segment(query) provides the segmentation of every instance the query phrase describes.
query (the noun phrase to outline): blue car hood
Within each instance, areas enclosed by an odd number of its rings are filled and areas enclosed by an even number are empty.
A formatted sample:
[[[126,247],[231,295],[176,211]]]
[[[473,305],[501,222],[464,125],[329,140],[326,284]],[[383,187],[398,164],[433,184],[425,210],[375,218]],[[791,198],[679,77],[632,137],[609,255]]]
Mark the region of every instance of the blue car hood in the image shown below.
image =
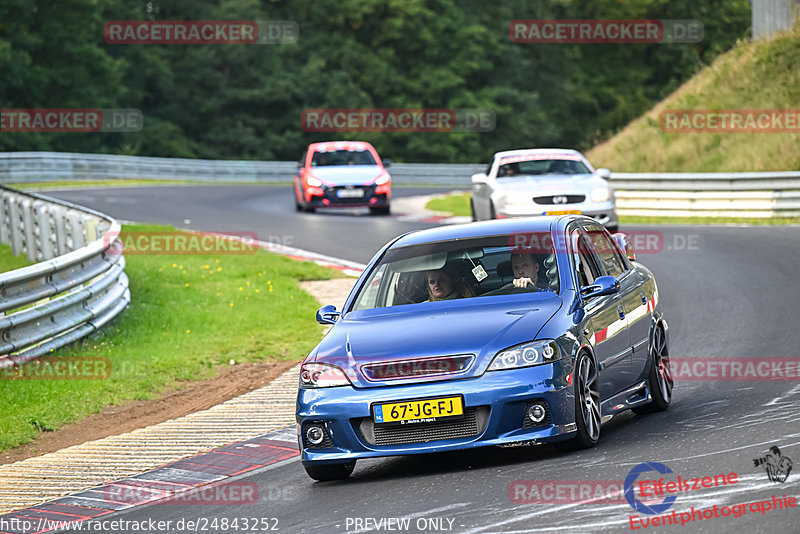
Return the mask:
[[[484,372],[498,351],[513,345],[533,340],[538,332],[563,304],[561,298],[555,293],[543,292],[535,294],[476,298],[407,305],[351,312],[341,318],[321,341],[308,360],[336,365],[344,369],[355,387],[370,387],[478,376]],[[367,380],[362,370],[361,365],[413,359],[460,355],[475,355],[469,366],[463,373],[383,380]]]

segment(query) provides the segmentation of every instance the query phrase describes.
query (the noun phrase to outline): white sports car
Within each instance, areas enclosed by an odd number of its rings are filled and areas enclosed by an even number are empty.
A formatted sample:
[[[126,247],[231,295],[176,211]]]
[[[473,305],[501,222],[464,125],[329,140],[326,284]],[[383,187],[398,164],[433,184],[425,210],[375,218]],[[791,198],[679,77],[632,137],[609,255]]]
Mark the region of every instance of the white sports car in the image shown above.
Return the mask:
[[[565,149],[525,149],[495,153],[485,172],[472,175],[471,207],[473,220],[484,220],[523,216],[567,214],[582,214],[593,218],[613,232],[617,230],[618,224],[614,192],[607,181],[610,176],[610,170],[601,168],[596,170],[579,151]]]

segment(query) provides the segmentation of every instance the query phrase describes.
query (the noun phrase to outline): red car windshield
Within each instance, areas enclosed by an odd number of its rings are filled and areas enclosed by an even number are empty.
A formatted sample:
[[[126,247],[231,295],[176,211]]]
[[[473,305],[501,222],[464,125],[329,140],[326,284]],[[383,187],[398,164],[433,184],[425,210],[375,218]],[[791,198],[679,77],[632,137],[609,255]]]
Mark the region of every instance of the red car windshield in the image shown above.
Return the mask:
[[[370,152],[366,150],[337,150],[333,151],[316,152],[312,158],[311,167],[351,165],[377,165],[376,161]]]

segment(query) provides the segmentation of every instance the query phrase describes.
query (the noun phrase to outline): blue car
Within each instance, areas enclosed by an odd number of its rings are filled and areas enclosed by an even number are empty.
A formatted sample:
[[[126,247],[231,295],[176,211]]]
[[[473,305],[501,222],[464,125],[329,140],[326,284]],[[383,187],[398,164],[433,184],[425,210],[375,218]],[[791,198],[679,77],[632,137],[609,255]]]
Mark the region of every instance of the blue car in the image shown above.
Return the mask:
[[[430,229],[401,235],[378,252],[357,281],[341,312],[329,305],[319,309],[316,320],[333,327],[302,363],[296,413],[302,463],[311,479],[328,480],[350,477],[357,459],[447,451],[492,445],[509,446],[557,441],[567,448],[588,448],[598,443],[601,425],[617,413],[630,409],[642,413],[665,410],[671,402],[673,383],[669,368],[668,331],[653,273],[636,261],[624,234],[612,235],[593,219],[577,215],[489,221]]]

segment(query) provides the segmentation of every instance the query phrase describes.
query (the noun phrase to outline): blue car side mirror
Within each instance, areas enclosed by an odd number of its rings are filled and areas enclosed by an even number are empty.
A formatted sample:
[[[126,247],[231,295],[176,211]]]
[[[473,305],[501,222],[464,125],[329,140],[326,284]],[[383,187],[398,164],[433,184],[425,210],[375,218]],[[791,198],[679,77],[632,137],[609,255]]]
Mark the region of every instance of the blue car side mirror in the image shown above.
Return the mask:
[[[581,295],[584,299],[588,299],[620,292],[620,286],[615,276],[604,276],[598,277],[593,284],[587,286],[581,287],[580,291]]]
[[[340,312],[335,309],[337,308],[333,305],[324,305],[317,311],[316,315],[316,319],[319,324],[334,324],[338,320],[340,316]]]

